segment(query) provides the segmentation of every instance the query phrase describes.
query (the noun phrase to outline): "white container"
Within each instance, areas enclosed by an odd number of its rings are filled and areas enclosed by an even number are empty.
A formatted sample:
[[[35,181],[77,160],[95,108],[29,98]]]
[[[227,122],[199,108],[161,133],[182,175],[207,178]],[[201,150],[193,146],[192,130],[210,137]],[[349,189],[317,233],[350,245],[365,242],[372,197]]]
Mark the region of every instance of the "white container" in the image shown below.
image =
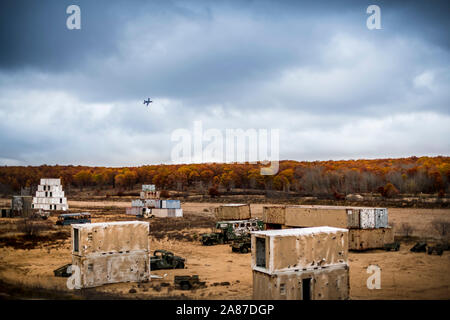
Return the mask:
[[[138,207],[129,207],[127,208],[126,209],[126,214],[128,215],[132,215],[136,216],[141,215],[142,211],[141,212],[142,208]]]
[[[156,189],[155,185],[151,184],[149,185],[142,185],[142,191],[152,191],[152,192],[156,191]]]
[[[376,224],[376,222],[375,224],[376,218],[375,209],[360,209],[360,228],[365,229],[371,229],[375,228]]]
[[[144,202],[142,200],[136,199],[138,200],[132,200],[131,204],[133,208],[134,207],[142,207],[144,206]]]
[[[334,265],[346,265],[348,262],[348,230],[346,229],[323,226],[323,227],[302,228],[277,230],[255,231],[251,232],[252,263],[251,263],[253,270],[271,274],[278,272],[291,271],[303,271],[311,269],[325,268]]]
[[[149,231],[149,223],[138,221],[124,221],[122,222],[94,223],[82,224],[72,224],[72,254],[82,256],[107,254],[116,253],[122,253],[136,251],[149,251],[148,237]]]

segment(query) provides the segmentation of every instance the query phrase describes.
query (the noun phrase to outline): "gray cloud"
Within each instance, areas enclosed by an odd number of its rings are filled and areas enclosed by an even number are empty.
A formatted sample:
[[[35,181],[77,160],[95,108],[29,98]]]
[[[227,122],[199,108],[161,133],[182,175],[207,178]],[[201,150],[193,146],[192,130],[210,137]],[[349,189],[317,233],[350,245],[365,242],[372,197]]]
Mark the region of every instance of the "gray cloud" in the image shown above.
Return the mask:
[[[5,1],[0,12],[0,40],[4,49],[0,53],[0,145],[0,164],[74,163],[106,165],[132,165],[170,161],[171,133],[177,128],[191,128],[194,120],[202,120],[206,128],[281,128],[281,158],[313,160],[317,159],[448,154],[449,82],[448,3],[443,1],[427,7],[420,1],[376,1],[382,9],[382,30],[367,30],[365,9],[373,2],[357,1],[332,1],[313,4],[294,1],[275,2],[145,1]],[[65,8],[72,3],[80,5],[82,12],[82,30],[70,31],[65,28]],[[155,102],[148,109],[142,102],[149,94]]]

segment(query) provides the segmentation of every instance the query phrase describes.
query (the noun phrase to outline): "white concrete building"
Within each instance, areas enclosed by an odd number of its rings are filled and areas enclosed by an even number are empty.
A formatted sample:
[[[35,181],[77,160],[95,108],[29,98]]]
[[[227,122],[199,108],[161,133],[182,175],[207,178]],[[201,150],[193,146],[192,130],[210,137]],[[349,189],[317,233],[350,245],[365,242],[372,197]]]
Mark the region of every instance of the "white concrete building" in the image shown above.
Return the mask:
[[[60,210],[64,211],[68,210],[68,206],[67,199],[63,190],[60,179],[41,179],[35,197],[33,197],[32,206],[33,209],[54,210]]]

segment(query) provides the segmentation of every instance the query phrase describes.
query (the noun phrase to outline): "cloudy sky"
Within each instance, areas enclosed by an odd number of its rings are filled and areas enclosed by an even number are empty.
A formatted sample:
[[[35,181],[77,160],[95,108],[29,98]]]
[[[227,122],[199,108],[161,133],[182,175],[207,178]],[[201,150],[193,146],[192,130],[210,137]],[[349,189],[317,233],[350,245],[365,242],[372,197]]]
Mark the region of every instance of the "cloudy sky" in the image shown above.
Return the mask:
[[[176,143],[170,139],[177,128],[192,130],[195,121],[202,121],[203,129],[216,129],[225,134],[226,129],[280,129],[280,159],[313,160],[375,158],[450,154],[450,25],[448,1],[284,1],[97,1],[57,0],[33,1],[3,0],[0,5],[0,165],[78,164],[115,166],[171,163],[171,151]],[[67,6],[77,4],[81,10],[81,30],[69,30],[66,26]],[[368,30],[366,7],[376,3],[381,9],[381,30]],[[154,101],[148,109],[143,102],[148,96]]]

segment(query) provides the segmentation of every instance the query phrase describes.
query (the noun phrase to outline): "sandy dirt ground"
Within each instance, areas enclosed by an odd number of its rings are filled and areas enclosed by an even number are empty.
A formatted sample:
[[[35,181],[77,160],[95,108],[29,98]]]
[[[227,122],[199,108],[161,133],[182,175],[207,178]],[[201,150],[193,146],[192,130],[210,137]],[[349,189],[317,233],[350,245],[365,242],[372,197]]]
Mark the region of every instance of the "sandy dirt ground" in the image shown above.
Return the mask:
[[[126,283],[106,285],[97,288],[87,289],[92,293],[107,293],[135,299],[171,298],[214,299],[252,299],[252,272],[250,266],[250,254],[232,253],[229,245],[203,246],[196,240],[194,235],[209,231],[213,221],[212,208],[221,205],[214,203],[183,203],[184,217],[175,219],[151,220],[150,250],[167,249],[187,259],[186,269],[152,271],[152,274],[163,276],[160,280],[152,280],[147,283]],[[423,253],[413,253],[409,251],[415,242],[402,242],[399,252],[388,252],[377,250],[349,254],[350,276],[350,299],[450,299],[450,252],[446,251],[440,256]],[[68,236],[70,226],[54,227],[44,234],[53,235],[39,242],[28,243],[28,247],[4,241],[0,242],[0,280],[12,286],[49,289],[70,292],[66,287],[66,278],[53,277],[53,270],[71,261],[71,245]],[[420,237],[431,237],[433,233],[430,222],[439,217],[450,221],[450,209],[401,209],[391,208],[389,212],[389,220],[398,226],[406,222],[416,227],[414,235]],[[69,201],[71,211],[89,210],[93,215],[93,222],[125,220],[135,219],[122,213],[130,202],[97,202]],[[198,274],[201,280],[206,282],[206,288],[185,291],[174,288],[173,279],[175,275],[193,275]],[[381,289],[368,290],[366,283],[369,276],[366,269],[370,265],[378,265],[381,269]],[[16,226],[19,219],[0,218],[0,238],[10,237],[18,232]],[[259,218],[262,214],[262,204],[254,204],[252,208],[252,215]],[[47,223],[52,224],[57,220],[53,215]],[[135,289],[136,293],[129,293],[130,289]]]

